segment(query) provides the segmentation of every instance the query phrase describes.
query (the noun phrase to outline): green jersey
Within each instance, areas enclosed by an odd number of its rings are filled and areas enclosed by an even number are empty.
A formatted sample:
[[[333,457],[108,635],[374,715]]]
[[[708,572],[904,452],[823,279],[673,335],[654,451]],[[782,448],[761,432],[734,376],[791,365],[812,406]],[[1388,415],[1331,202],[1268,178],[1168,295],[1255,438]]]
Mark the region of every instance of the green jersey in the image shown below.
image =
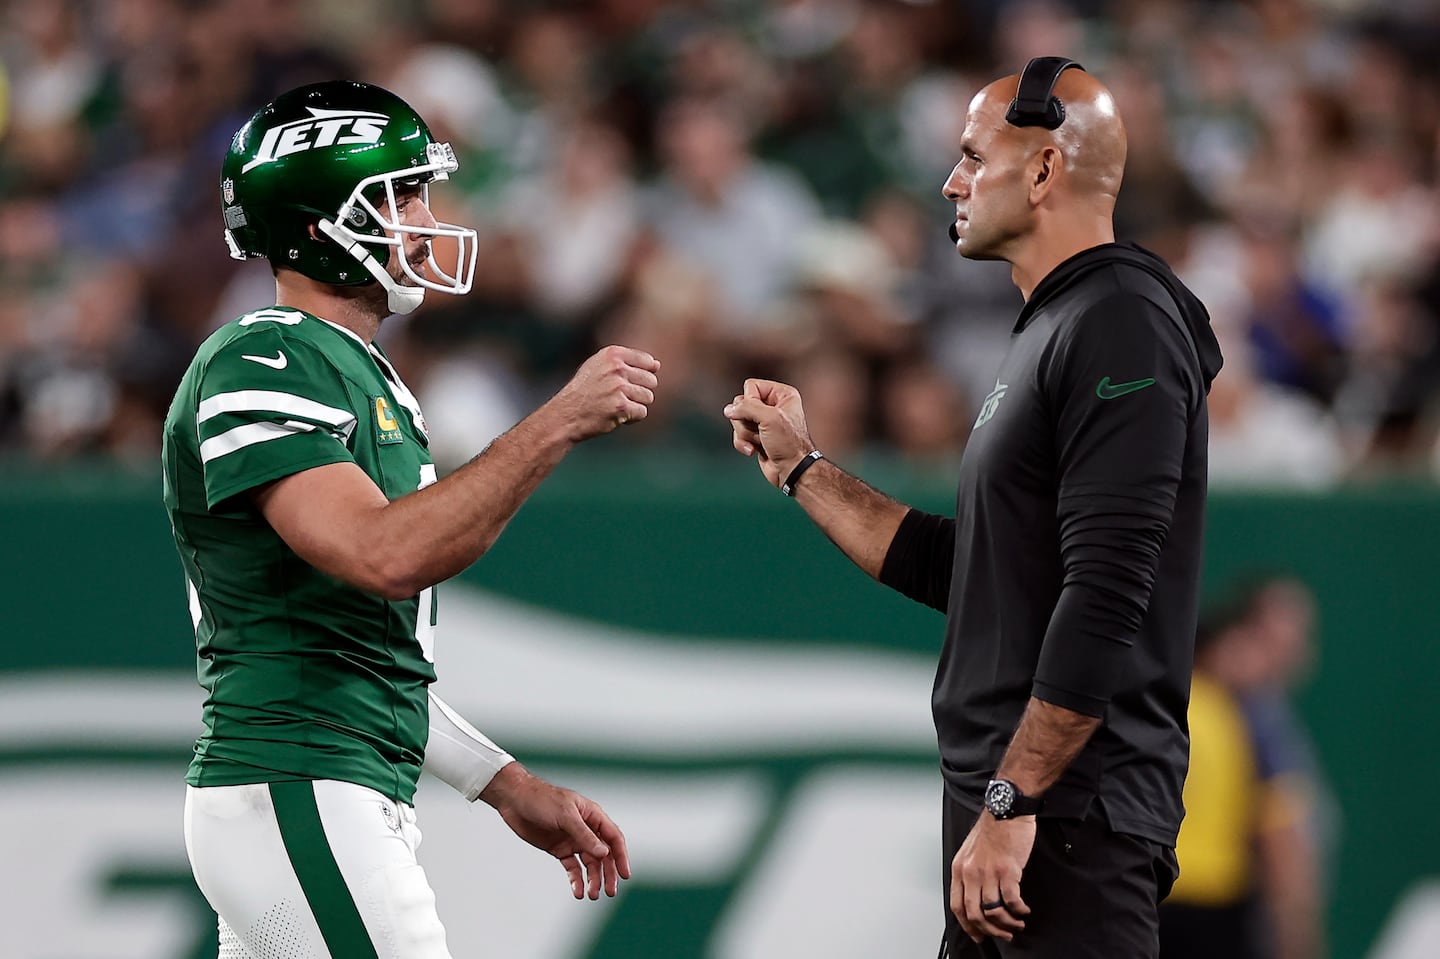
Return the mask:
[[[344,328],[292,308],[271,308],[248,314],[220,328],[202,345],[182,380],[165,423],[163,443],[164,499],[186,576],[198,656],[198,679],[208,694],[187,782],[199,786],[329,778],[368,786],[398,801],[411,802],[428,738],[428,685],[435,680],[432,656],[435,615],[433,588],[402,601],[387,601],[325,574],[302,560],[269,526],[245,491],[291,474],[330,463],[355,462],[392,500],[433,482],[436,476],[420,408],[380,350]]]

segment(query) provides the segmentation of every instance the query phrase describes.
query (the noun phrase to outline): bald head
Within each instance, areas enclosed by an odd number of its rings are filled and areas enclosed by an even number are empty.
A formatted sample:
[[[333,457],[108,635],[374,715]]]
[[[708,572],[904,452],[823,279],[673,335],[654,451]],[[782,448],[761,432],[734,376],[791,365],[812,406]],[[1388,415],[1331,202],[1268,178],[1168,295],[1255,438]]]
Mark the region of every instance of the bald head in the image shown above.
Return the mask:
[[[955,204],[956,220],[950,231],[958,252],[971,259],[1007,259],[1015,268],[1012,275],[1024,294],[1053,266],[1075,252],[1114,240],[1113,213],[1126,159],[1126,134],[1111,93],[1097,79],[1082,70],[1068,69],[1059,76],[1053,92],[1065,105],[1065,120],[1053,131],[1040,126],[1014,127],[1005,118],[1018,90],[1021,77],[1012,74],[988,85],[971,100],[967,112],[959,159],[941,191]]]
[[[1069,191],[1079,199],[1094,198],[1112,208],[1122,180],[1127,150],[1126,133],[1113,97],[1108,89],[1089,73],[1079,69],[1069,69],[1060,74],[1053,92],[1065,105],[1065,120],[1053,131],[1038,127],[1013,128],[1003,119],[1018,90],[1021,76],[1014,74],[993,82],[982,90],[970,107],[973,113],[980,109],[999,118],[1009,134],[1032,149],[1051,143],[1060,149],[1065,159]]]

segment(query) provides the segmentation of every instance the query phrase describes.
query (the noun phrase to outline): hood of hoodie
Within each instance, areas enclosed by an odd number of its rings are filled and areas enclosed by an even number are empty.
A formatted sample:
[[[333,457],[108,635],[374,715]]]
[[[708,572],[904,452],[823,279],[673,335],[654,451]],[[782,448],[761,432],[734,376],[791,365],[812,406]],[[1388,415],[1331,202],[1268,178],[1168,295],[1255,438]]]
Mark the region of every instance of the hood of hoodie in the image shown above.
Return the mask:
[[[1021,312],[1014,328],[1017,332],[1025,327],[1035,312],[1082,277],[1101,267],[1121,265],[1143,270],[1159,281],[1171,293],[1194,344],[1206,391],[1223,365],[1223,357],[1206,307],[1179,279],[1162,259],[1136,244],[1127,242],[1106,244],[1085,250],[1064,261],[1054,269],[1036,286]]]

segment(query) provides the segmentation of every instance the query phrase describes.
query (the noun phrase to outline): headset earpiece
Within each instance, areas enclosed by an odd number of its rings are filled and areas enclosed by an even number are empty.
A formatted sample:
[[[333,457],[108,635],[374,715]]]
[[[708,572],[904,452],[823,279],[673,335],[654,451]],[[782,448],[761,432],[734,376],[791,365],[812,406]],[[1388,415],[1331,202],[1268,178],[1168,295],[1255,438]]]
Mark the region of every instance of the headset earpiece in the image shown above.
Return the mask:
[[[1036,57],[1029,61],[1022,73],[1015,98],[1010,105],[1006,115],[1007,123],[1017,127],[1039,126],[1052,131],[1064,122],[1065,110],[1063,102],[1052,94],[1061,73],[1070,68],[1085,70],[1078,62],[1062,57]]]

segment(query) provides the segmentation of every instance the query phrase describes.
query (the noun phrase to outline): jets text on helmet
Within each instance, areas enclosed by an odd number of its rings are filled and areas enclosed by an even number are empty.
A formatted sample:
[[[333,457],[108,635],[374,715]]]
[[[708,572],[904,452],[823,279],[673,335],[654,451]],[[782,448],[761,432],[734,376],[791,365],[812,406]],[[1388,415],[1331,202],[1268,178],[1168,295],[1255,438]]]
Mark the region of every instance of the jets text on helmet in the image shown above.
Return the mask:
[[[373,144],[378,142],[391,118],[381,113],[330,110],[307,107],[314,119],[295,121],[277,126],[267,131],[254,157],[241,168],[242,174],[257,166],[293,154],[317,148],[357,144]]]

